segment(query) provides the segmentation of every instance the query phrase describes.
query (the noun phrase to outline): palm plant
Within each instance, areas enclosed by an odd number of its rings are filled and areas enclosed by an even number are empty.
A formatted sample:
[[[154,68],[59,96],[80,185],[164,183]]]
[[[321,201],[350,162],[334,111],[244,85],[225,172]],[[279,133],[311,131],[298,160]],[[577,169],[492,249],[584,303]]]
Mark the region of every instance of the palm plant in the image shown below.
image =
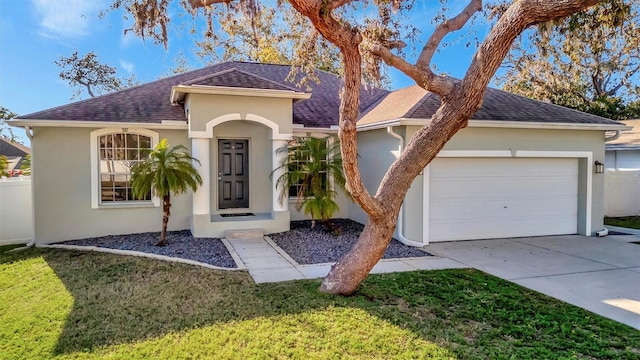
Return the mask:
[[[159,242],[155,246],[166,246],[166,232],[170,214],[171,200],[171,193],[177,195],[185,192],[190,188],[193,192],[203,183],[200,175],[193,165],[192,161],[200,162],[185,152],[186,148],[182,144],[170,148],[166,139],[162,139],[150,153],[147,159],[132,166],[131,171],[132,195],[140,200],[146,198],[151,191],[154,195],[163,199],[163,210],[162,229]]]
[[[296,196],[296,208],[311,216],[312,220],[312,227],[314,227],[316,219],[323,221],[332,233],[336,230],[330,220],[331,216],[338,211],[339,207],[335,200],[336,194],[328,180],[333,178],[333,183],[344,190],[345,184],[345,178],[343,173],[340,147],[337,141],[332,143],[328,141],[329,137],[313,138],[308,133],[306,137],[294,137],[288,146],[275,150],[279,153],[286,153],[287,155],[279,166],[272,174],[276,172],[283,172],[277,180],[277,184],[280,188],[280,203],[284,202],[290,196]]]
[[[9,163],[8,159],[6,156],[2,155],[0,155],[0,177],[5,176],[8,174],[7,171]]]

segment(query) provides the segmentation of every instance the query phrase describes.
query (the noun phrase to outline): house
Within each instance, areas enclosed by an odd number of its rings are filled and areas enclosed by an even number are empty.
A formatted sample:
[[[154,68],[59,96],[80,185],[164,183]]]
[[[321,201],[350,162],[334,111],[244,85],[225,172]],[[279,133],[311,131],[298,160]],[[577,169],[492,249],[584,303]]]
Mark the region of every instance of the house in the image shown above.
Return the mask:
[[[607,143],[605,149],[606,149],[605,166],[607,170],[640,171],[640,119],[634,119],[632,120],[625,120],[619,121],[632,128],[620,134],[618,138]]]
[[[26,156],[31,154],[31,150],[26,146],[15,141],[11,141],[11,140],[4,137],[0,136],[0,156],[5,156],[8,161],[8,167],[6,170],[9,174],[18,173],[20,172]]]
[[[11,123],[25,128],[32,138],[35,238],[37,244],[103,235],[158,231],[162,212],[157,199],[135,201],[130,194],[128,167],[140,158],[140,153],[166,137],[171,144],[184,144],[199,161],[204,183],[196,192],[174,198],[169,229],[190,229],[197,237],[221,237],[230,229],[262,229],[266,234],[289,230],[289,221],[304,218],[292,205],[280,202],[273,173],[284,156],[274,150],[286,145],[293,135],[336,135],[338,122],[340,78],[322,71],[315,72],[319,81],[300,86],[288,81],[290,66],[239,62],[227,62],[162,79],[130,89],[15,118]],[[610,120],[490,89],[479,112],[414,182],[406,198],[396,236],[407,244],[422,245],[435,241],[558,234],[592,234],[603,227],[603,175],[594,173],[594,161],[604,161],[605,132],[623,130],[626,126]],[[385,171],[417,129],[424,124],[438,107],[438,97],[414,86],[394,92],[363,86],[360,102],[361,119],[358,124],[360,165],[368,189],[374,192]],[[339,193],[340,216],[366,222],[365,213]]]

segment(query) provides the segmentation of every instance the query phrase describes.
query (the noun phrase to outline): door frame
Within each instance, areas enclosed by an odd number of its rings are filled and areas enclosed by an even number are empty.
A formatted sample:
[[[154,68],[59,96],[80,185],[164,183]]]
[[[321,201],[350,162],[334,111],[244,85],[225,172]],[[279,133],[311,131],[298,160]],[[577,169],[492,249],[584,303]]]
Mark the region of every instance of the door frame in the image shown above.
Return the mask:
[[[220,137],[215,139],[217,144],[216,150],[217,152],[217,162],[215,175],[217,179],[216,186],[216,198],[215,196],[216,208],[219,211],[227,211],[232,212],[236,210],[245,210],[250,208],[251,200],[250,192],[251,186],[251,174],[250,170],[251,166],[250,138]],[[246,159],[245,163],[246,167],[246,185],[247,189],[246,192],[247,196],[246,207],[221,207],[221,177],[220,173],[221,159],[221,154],[220,147],[222,141],[244,141],[246,144]]]

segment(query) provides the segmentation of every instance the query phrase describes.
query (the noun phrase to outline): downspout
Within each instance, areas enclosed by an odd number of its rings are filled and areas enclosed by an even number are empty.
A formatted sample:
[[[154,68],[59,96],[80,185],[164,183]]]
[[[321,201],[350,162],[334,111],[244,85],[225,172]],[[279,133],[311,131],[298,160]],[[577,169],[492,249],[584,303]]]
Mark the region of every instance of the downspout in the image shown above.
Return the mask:
[[[34,166],[33,152],[32,150],[31,159],[31,184],[32,206],[32,240],[24,246],[29,247],[33,247],[35,244],[35,206],[34,187],[33,164]],[[33,149],[33,129],[29,126],[25,126],[25,132],[27,136],[30,141],[31,148]]]
[[[403,220],[404,210],[404,205],[401,205],[397,221],[397,233],[399,241],[406,245],[417,247],[422,247],[426,245],[422,242],[411,240],[405,237],[404,232]],[[399,140],[398,151],[398,158],[404,149],[404,138],[400,135],[393,131],[393,126],[387,126],[387,133],[393,137]]]
[[[609,137],[606,137],[605,135],[605,143],[611,141],[618,139],[621,135],[621,131],[619,130],[615,130],[616,133],[613,135]]]

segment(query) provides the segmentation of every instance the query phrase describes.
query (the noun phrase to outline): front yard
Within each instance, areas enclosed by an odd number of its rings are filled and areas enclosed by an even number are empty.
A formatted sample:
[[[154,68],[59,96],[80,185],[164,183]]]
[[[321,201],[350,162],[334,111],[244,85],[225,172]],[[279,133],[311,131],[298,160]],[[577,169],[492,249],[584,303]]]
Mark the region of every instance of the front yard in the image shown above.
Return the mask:
[[[255,285],[246,272],[216,271],[187,265],[123,256],[85,252],[33,249],[0,256],[0,359],[72,358],[76,359],[104,357],[130,359],[163,358],[415,358],[462,359],[595,358],[638,359],[640,352],[640,332],[631,328],[475,270],[451,270],[372,275],[353,297],[324,296],[316,291],[320,280]]]

